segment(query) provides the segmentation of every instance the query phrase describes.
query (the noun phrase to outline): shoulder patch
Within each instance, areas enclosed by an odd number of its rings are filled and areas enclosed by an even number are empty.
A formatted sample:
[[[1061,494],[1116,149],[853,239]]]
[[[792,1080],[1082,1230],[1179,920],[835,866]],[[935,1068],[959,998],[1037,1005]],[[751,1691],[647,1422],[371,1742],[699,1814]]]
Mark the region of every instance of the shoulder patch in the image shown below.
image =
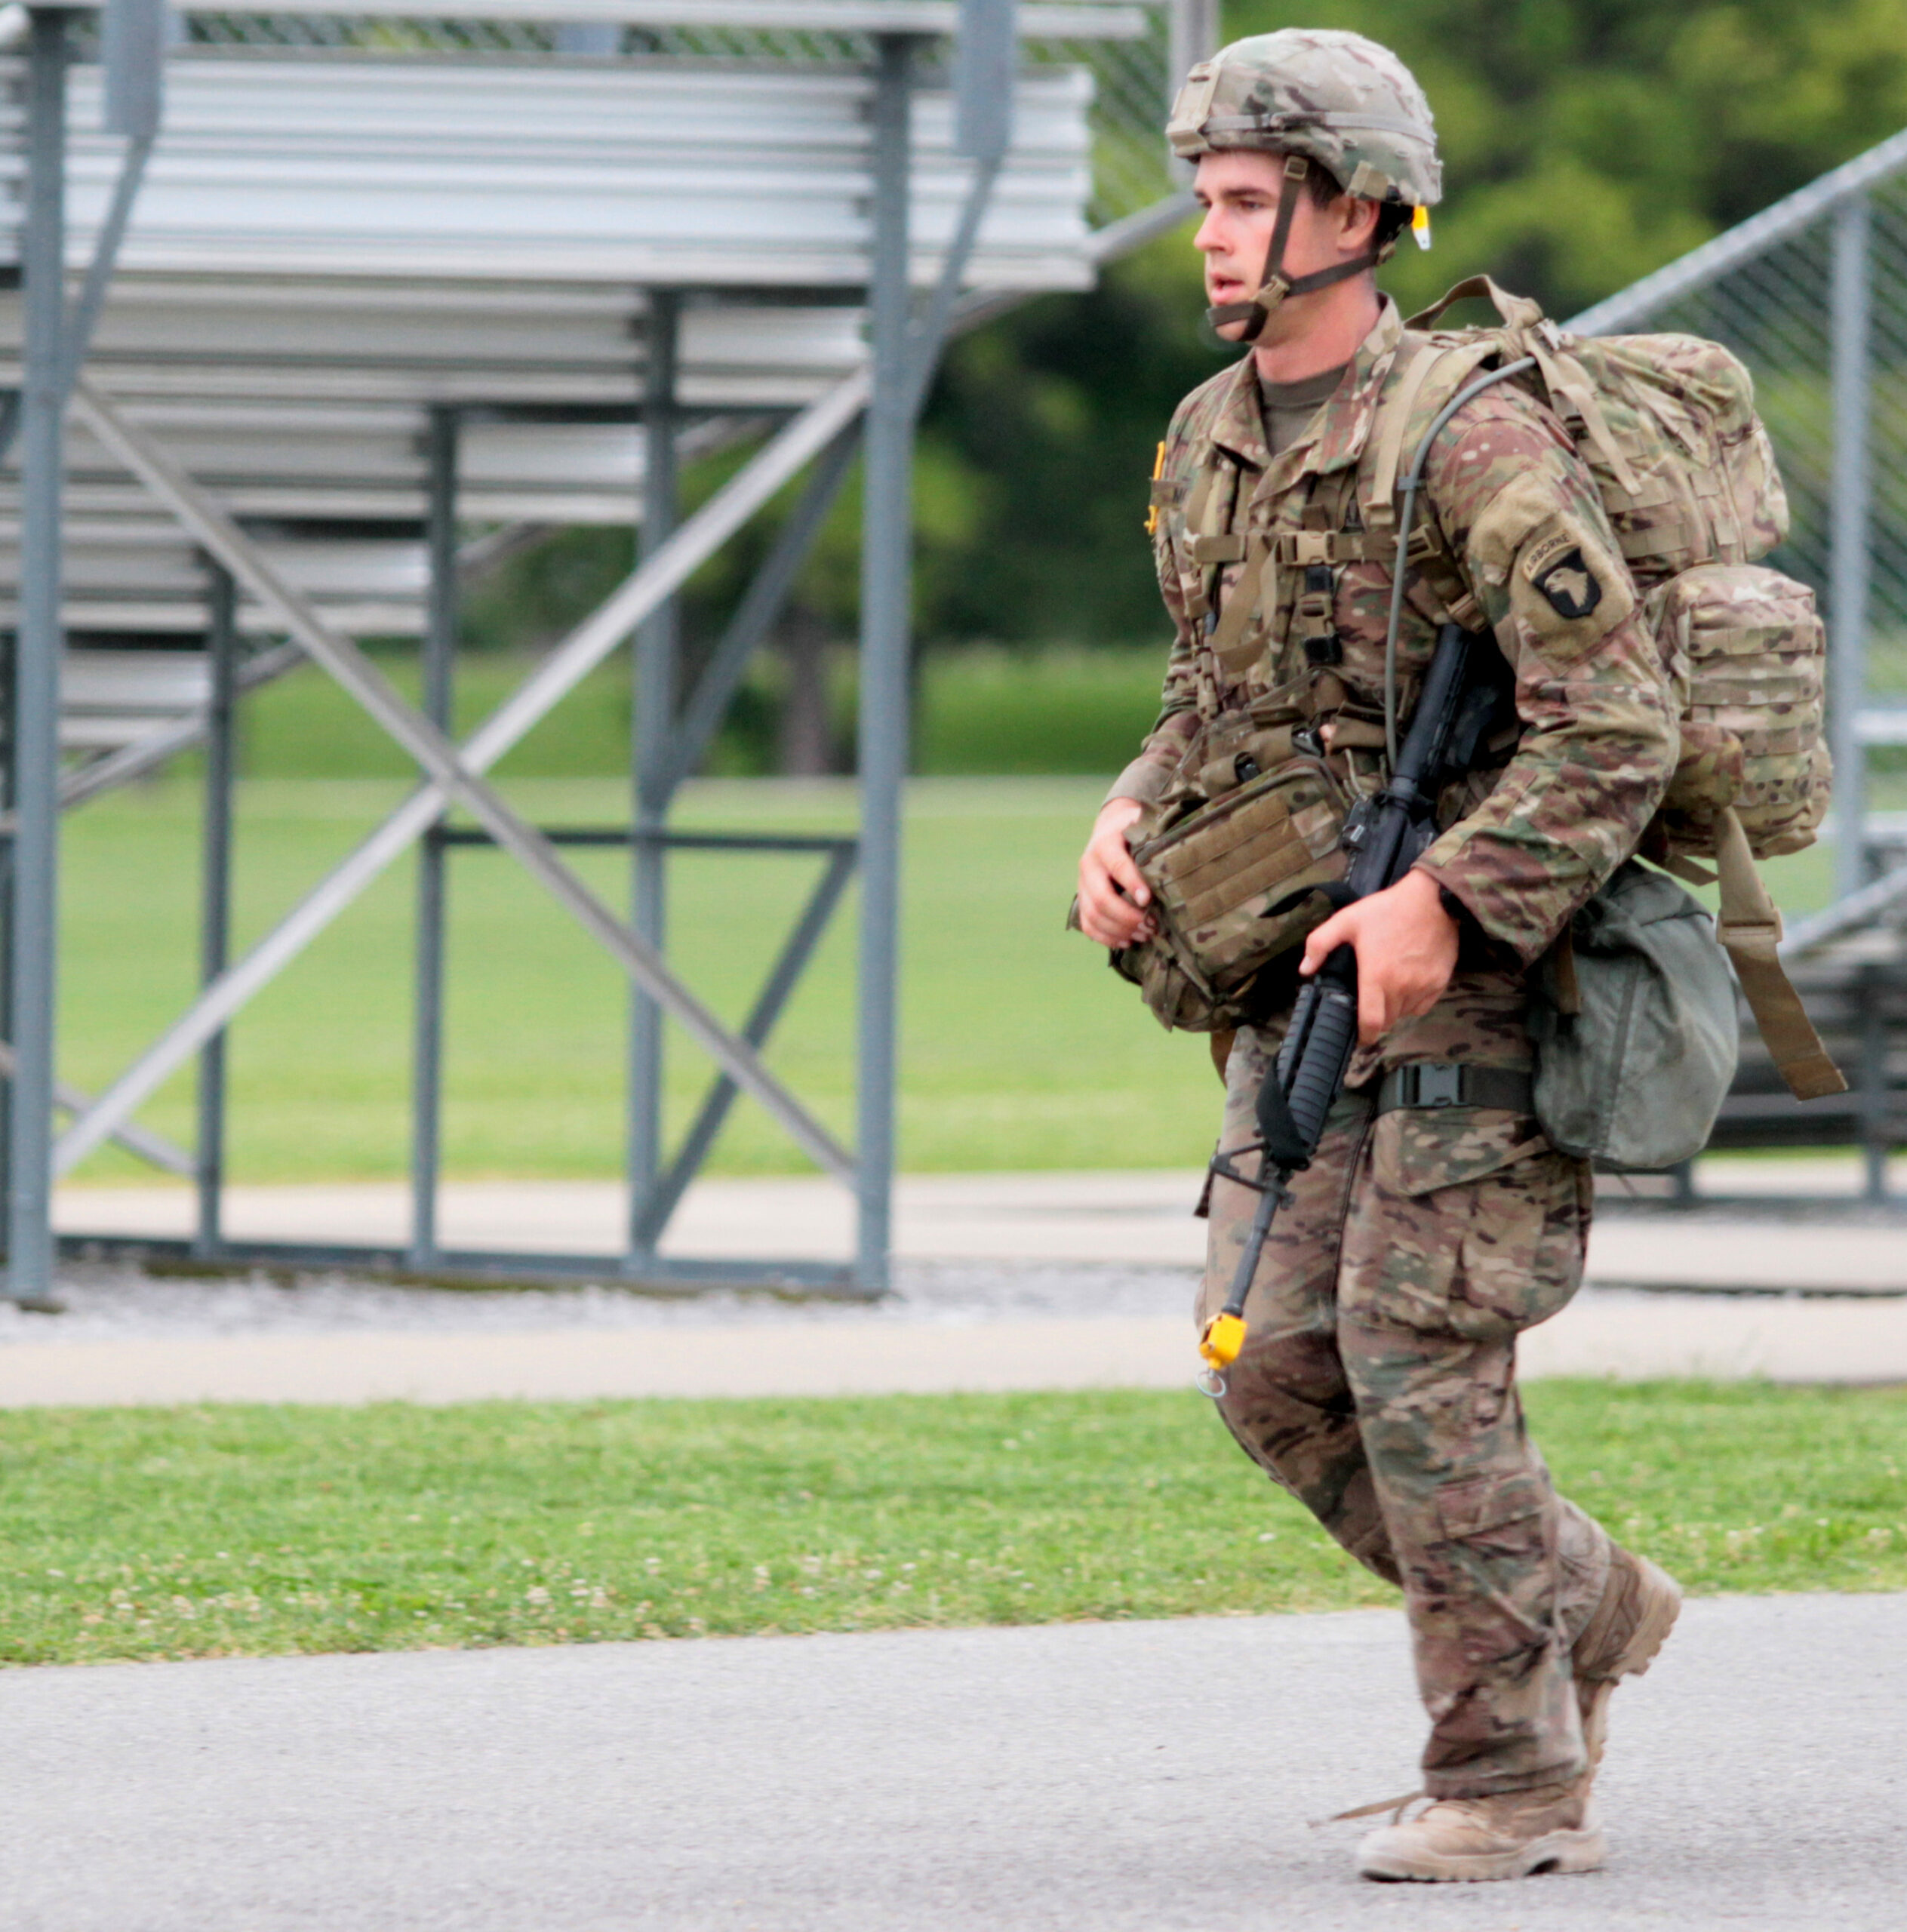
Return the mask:
[[[1596,609],[1602,599],[1603,587],[1595,572],[1586,559],[1579,546],[1568,545],[1567,538],[1558,537],[1535,549],[1527,571],[1530,580],[1560,617],[1570,622],[1586,617]]]

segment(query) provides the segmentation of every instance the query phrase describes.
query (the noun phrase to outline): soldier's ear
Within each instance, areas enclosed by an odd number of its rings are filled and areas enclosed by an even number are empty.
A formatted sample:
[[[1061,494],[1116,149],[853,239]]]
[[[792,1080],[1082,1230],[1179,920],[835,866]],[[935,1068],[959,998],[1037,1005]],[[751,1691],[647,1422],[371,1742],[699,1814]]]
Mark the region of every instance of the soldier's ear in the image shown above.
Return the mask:
[[[1378,202],[1346,193],[1340,198],[1342,208],[1340,215],[1340,242],[1348,253],[1369,248],[1374,242],[1381,211]]]

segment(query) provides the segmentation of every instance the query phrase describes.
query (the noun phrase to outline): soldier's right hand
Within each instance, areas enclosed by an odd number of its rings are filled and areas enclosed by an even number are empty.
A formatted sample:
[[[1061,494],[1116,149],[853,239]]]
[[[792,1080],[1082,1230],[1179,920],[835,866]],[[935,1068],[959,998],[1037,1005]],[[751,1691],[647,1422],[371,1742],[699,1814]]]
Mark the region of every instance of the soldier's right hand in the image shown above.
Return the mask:
[[[1157,925],[1146,909],[1152,895],[1134,862],[1124,835],[1127,828],[1141,815],[1143,808],[1138,800],[1118,797],[1108,801],[1100,811],[1078,866],[1078,896],[1081,928],[1088,937],[1112,949],[1123,949],[1155,936]]]

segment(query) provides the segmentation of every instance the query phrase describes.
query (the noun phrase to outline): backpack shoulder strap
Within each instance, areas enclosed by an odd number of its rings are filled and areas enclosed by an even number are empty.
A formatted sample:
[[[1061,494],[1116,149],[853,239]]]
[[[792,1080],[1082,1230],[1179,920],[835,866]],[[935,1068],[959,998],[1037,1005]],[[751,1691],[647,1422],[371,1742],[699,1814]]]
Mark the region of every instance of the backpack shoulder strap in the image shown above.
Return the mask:
[[[1427,394],[1448,400],[1479,364],[1500,346],[1496,331],[1484,331],[1463,343],[1440,343],[1407,332],[1400,354],[1399,375],[1381,395],[1367,447],[1373,452],[1360,510],[1367,527],[1389,528],[1395,522],[1395,488],[1411,426],[1426,423],[1436,411],[1419,408]]]

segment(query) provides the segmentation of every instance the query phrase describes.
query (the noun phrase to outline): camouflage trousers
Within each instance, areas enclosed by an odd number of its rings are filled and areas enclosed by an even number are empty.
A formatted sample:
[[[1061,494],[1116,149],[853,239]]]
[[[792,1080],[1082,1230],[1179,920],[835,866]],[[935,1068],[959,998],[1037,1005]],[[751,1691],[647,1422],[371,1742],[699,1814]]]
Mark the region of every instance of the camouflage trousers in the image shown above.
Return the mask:
[[[1557,1492],[1527,1430],[1515,1382],[1516,1334],[1563,1307],[1579,1284],[1592,1204],[1588,1164],[1554,1151],[1530,1119],[1488,1109],[1400,1109],[1376,1118],[1368,1091],[1341,1099],[1312,1166],[1294,1179],[1292,1200],[1280,1211],[1247,1302],[1248,1337],[1216,1406],[1241,1446],[1361,1562],[1404,1592],[1419,1687],[1433,1724],[1423,1761],[1426,1789],[1435,1796],[1479,1796],[1573,1777],[1585,1761],[1568,1654],[1601,1595],[1611,1549],[1603,1529]],[[1228,1293],[1256,1201],[1250,1190],[1220,1179],[1213,1186],[1201,1323]],[[1248,1030],[1239,1034],[1228,1065],[1225,1148],[1251,1140],[1253,1101],[1277,1042]]]

